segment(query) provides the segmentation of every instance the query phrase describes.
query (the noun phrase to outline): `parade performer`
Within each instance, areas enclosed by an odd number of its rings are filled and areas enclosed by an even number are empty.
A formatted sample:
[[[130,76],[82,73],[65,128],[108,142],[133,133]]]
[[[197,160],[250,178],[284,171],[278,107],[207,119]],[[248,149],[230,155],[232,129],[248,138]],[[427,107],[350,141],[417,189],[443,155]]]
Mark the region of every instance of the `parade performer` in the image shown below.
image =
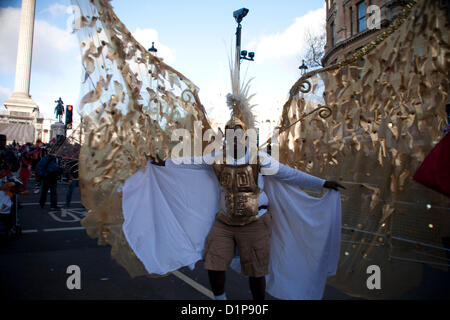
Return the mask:
[[[390,279],[382,297],[397,296],[416,283],[421,276],[416,264],[398,261],[422,261],[435,254],[423,246],[423,254],[404,246],[425,240],[435,248],[440,248],[436,240],[441,232],[434,220],[404,228],[403,218],[420,221],[440,212],[445,202],[412,182],[411,174],[441,135],[444,111],[440,107],[448,98],[448,55],[448,40],[442,32],[446,23],[439,3],[420,0],[409,1],[393,24],[368,44],[342,61],[304,74],[291,88],[278,125],[281,130],[279,148],[273,139],[271,156],[261,150],[256,153],[256,163],[251,162],[251,148],[234,159],[227,140],[224,150],[211,150],[200,142],[200,160],[194,152],[194,164],[185,163],[173,155],[175,130],[184,129],[193,138],[199,121],[201,137],[212,128],[198,94],[198,88],[185,76],[162,61],[137,42],[106,0],[72,1],[81,11],[73,23],[80,42],[84,78],[79,106],[85,134],[79,160],[81,197],[88,214],[81,222],[90,237],[98,238],[100,245],[111,245],[111,256],[134,277],[143,275],[162,276],[185,266],[193,267],[204,258],[207,270],[224,272],[232,255],[231,268],[256,279],[265,274],[266,292],[280,299],[321,299],[328,275],[337,274],[327,282],[351,295],[379,298],[380,291],[367,290],[367,266],[379,264]],[[247,229],[235,247],[217,242],[218,224],[224,229]],[[227,210],[227,203],[249,209],[244,226],[233,226],[225,217],[241,207]],[[304,172],[346,184],[345,195],[330,189],[324,194],[317,194],[324,187],[334,186]],[[228,128],[249,133],[252,126],[243,115],[234,114],[235,118]],[[258,229],[257,250],[246,251],[253,239],[245,240],[252,228]],[[214,293],[221,295],[223,274],[211,277]],[[262,297],[263,281],[251,280],[255,298]],[[237,186],[242,181],[249,183],[247,198],[242,201]],[[214,158],[231,158],[231,162],[203,164],[208,153]],[[219,172],[237,176],[237,181],[231,179],[228,192]],[[316,189],[316,194],[307,194],[300,187]],[[164,161],[150,161],[157,156],[166,161],[166,166],[156,166]],[[415,275],[414,281],[401,281],[405,275]],[[231,98],[247,90],[236,91],[233,86]],[[270,250],[260,250],[269,240]],[[279,161],[274,152],[277,147],[280,152]],[[217,252],[224,253],[224,257],[214,257]],[[182,159],[192,157],[183,153]],[[247,171],[236,173],[244,167]]]
[[[294,298],[320,298],[329,269],[322,268],[327,265],[331,270],[335,269],[339,248],[339,238],[328,237],[332,232],[336,237],[340,232],[340,216],[339,197],[335,194],[329,194],[321,200],[310,198],[304,194],[297,196],[287,194],[274,183],[274,189],[269,192],[270,198],[282,198],[286,204],[298,204],[300,208],[283,212],[275,209],[276,232],[275,241],[271,242],[272,224],[271,204],[264,189],[264,175],[280,181],[281,185],[299,186],[321,192],[323,187],[336,190],[342,186],[333,181],[326,181],[280,164],[266,153],[259,151],[253,161],[249,144],[241,143],[247,129],[254,130],[255,121],[250,108],[249,98],[238,90],[239,85],[233,85],[235,92],[227,96],[228,105],[232,111],[232,117],[227,123],[225,129],[230,130],[234,138],[232,145],[227,147],[233,151],[231,165],[226,157],[226,148],[213,155],[223,159],[221,164],[212,164],[216,177],[210,178],[220,184],[219,193],[210,199],[212,206],[218,201],[218,211],[204,246],[203,253],[204,265],[208,272],[211,286],[216,299],[225,299],[225,272],[238,250],[242,274],[249,276],[249,284],[254,300],[262,300],[265,296],[266,283],[265,276],[269,274],[269,266],[272,259],[270,276],[272,281],[286,280],[285,284],[271,283],[270,288],[277,295],[284,295],[283,291],[292,293]],[[137,203],[142,209],[136,212],[137,206],[129,203],[148,198],[146,183],[155,184],[149,178],[138,184],[133,176],[130,182],[125,183],[123,202],[126,222],[128,213],[132,216],[154,210],[154,204],[142,200]],[[171,168],[176,173],[178,168],[209,171],[212,167],[204,161],[197,165],[193,158],[190,164],[184,164],[179,161],[154,161],[153,163]],[[140,253],[145,249],[134,243],[134,227],[142,227],[141,221],[136,220],[126,227],[126,232],[135,252]],[[299,274],[285,272],[296,260]],[[149,261],[147,268],[150,272],[161,261]],[[285,232],[280,232],[283,224],[296,240],[285,236]],[[280,243],[293,245],[283,255]],[[174,212],[174,216],[184,221],[183,212]],[[312,221],[324,229],[312,227]],[[315,235],[311,237],[310,233],[322,233],[323,237]],[[168,207],[169,211],[177,211],[176,207]],[[311,276],[315,281],[304,283]],[[318,259],[305,263],[314,256]],[[180,245],[186,239],[179,237]],[[209,212],[205,217],[211,217],[213,212]],[[201,203],[192,205],[194,210]],[[278,215],[286,215],[285,221]],[[208,230],[209,226],[205,224],[204,229]],[[157,220],[152,222],[159,226]],[[155,215],[163,213],[155,211]],[[128,193],[128,188],[134,190]],[[158,183],[165,183],[158,179]],[[179,232],[173,229],[174,234]]]
[[[197,95],[197,89],[190,81],[155,57],[150,55],[134,40],[106,2],[94,1],[95,7],[87,3],[81,9],[98,18],[89,24],[81,23],[79,35],[83,46],[88,40],[89,50],[83,53],[83,64],[87,67],[85,76],[92,79],[84,84],[89,88],[93,78],[108,70],[108,74],[100,76],[97,87],[83,96],[80,102],[87,138],[80,154],[80,185],[83,203],[89,210],[89,215],[82,222],[89,234],[102,240],[117,236],[112,254],[119,256],[120,262],[134,275],[133,256],[139,260],[145,270],[139,274],[165,275],[185,266],[194,268],[196,263],[203,260],[209,273],[213,292],[219,299],[224,298],[224,275],[229,263],[234,270],[249,276],[250,288],[255,299],[263,299],[265,291],[279,299],[322,299],[327,277],[335,273],[339,255],[341,221],[340,194],[332,189],[319,198],[308,195],[299,186],[321,192],[323,187],[337,190],[338,184],[320,179],[283,165],[265,152],[253,150],[256,144],[248,142],[246,155],[234,155],[233,166],[229,161],[227,153],[215,148],[213,157],[227,161],[208,165],[178,165],[180,159],[170,158],[164,167],[153,165],[149,159],[159,154],[167,160],[175,144],[169,141],[177,128],[192,133],[196,123],[200,122],[204,132],[211,127]],[[226,99],[233,113],[227,129],[241,129],[243,134],[255,129],[255,121],[249,101],[249,84],[240,84],[237,68],[231,66],[232,92]],[[151,61],[142,82],[135,77],[143,72],[133,72],[131,68],[143,66],[130,61],[143,61],[143,57]],[[104,55],[107,59],[103,68],[96,69],[92,61]],[[103,27],[98,26],[92,41],[87,26],[97,24],[99,18]],[[121,52],[129,47],[124,43],[132,43],[137,51]],[[105,99],[111,101],[99,108],[98,101]],[[227,141],[225,147],[231,154],[234,149]],[[148,105],[140,106],[140,99],[148,99]],[[235,138],[240,144],[244,136]],[[111,134],[116,128],[124,131]],[[118,206],[122,213],[115,216]],[[95,47],[110,44],[102,49]],[[122,174],[116,169],[128,171]],[[121,77],[129,71],[129,76]],[[113,91],[107,89],[113,85]]]

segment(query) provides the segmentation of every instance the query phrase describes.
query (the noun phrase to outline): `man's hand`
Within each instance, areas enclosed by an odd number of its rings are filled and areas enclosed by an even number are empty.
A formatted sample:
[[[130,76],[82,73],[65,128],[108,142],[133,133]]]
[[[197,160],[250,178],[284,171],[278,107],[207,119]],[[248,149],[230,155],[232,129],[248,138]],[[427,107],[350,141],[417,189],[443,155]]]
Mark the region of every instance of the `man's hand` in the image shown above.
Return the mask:
[[[159,166],[165,166],[165,160],[161,160],[158,155],[157,153],[156,158],[156,159],[150,156],[151,160],[151,164],[153,164]]]
[[[326,181],[323,186],[323,187],[331,189],[338,191],[340,190],[337,188],[347,189],[338,183],[334,181]]]

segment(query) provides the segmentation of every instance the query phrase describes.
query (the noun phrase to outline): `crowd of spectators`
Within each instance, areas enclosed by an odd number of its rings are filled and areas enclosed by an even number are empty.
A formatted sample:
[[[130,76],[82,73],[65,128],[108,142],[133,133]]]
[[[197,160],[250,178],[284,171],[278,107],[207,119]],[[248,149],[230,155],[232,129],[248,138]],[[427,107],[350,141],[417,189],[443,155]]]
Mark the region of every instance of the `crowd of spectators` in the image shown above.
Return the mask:
[[[15,141],[7,145],[5,135],[0,135],[0,180],[6,177],[10,177],[15,176],[19,178],[22,184],[20,188],[17,192],[24,195],[28,194],[32,189],[34,193],[40,193],[40,201],[41,208],[44,208],[47,199],[47,195],[50,189],[50,205],[51,209],[59,209],[57,202],[57,192],[58,182],[64,181],[69,183],[69,187],[66,193],[66,206],[70,205],[72,194],[74,187],[78,186],[78,161],[79,145],[72,145],[68,143],[64,143],[64,139],[58,141],[55,139],[48,143],[44,143],[38,139],[35,143],[27,142],[29,143],[20,144]],[[27,188],[29,181],[33,176],[34,184],[33,188]],[[60,152],[62,150],[66,151],[69,149],[71,154]]]

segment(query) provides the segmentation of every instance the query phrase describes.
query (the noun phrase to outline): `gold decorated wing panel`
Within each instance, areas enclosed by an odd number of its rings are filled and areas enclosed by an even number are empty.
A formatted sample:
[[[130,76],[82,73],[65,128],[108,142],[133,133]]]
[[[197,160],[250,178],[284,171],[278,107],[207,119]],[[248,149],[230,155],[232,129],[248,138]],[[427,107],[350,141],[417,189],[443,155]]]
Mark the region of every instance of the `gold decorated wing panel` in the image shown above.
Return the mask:
[[[447,272],[449,267],[450,211],[448,198],[415,182],[412,177],[426,156],[443,137],[446,120],[445,106],[449,100],[449,42],[447,8],[438,1],[421,1],[409,1],[396,21],[365,47],[341,62],[306,74],[292,87],[290,98],[284,106],[280,127],[279,148],[281,162],[325,179],[338,181],[346,187],[342,192],[342,227],[341,255],[337,274],[328,283],[351,295],[369,298],[394,298],[421,284],[424,263]],[[383,290],[367,290],[367,267],[371,265],[378,265],[382,273]]]
[[[83,204],[88,210],[88,216],[81,222],[90,236],[99,238],[99,243],[112,245],[112,256],[133,275],[145,274],[142,264],[136,258],[126,242],[121,228],[123,221],[121,206],[121,194],[118,189],[122,183],[139,169],[143,169],[150,158],[158,155],[163,159],[167,158],[172,147],[171,134],[175,129],[184,128],[193,134],[194,122],[201,121],[203,130],[210,128],[204,109],[200,102],[196,86],[183,75],[166,64],[159,58],[151,54],[140,44],[136,41],[130,32],[115,14],[109,0],[71,1],[75,10],[74,28],[80,43],[83,78],[79,107],[84,135],[79,159],[80,183]]]

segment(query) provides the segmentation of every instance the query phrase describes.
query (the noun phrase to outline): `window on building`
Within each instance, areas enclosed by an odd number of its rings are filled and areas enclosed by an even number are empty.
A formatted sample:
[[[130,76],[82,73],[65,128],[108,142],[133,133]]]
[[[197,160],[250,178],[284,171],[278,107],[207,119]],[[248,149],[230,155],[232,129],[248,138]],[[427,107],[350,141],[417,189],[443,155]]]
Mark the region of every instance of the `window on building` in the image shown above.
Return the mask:
[[[334,47],[335,43],[334,31],[335,27],[334,25],[334,21],[333,21],[330,26],[331,40],[331,46]]]
[[[354,35],[353,34],[353,7],[351,7],[349,8],[350,16],[350,36]]]
[[[357,9],[358,27],[358,32],[362,32],[362,31],[366,30],[366,6],[365,1],[363,1],[357,4]]]

